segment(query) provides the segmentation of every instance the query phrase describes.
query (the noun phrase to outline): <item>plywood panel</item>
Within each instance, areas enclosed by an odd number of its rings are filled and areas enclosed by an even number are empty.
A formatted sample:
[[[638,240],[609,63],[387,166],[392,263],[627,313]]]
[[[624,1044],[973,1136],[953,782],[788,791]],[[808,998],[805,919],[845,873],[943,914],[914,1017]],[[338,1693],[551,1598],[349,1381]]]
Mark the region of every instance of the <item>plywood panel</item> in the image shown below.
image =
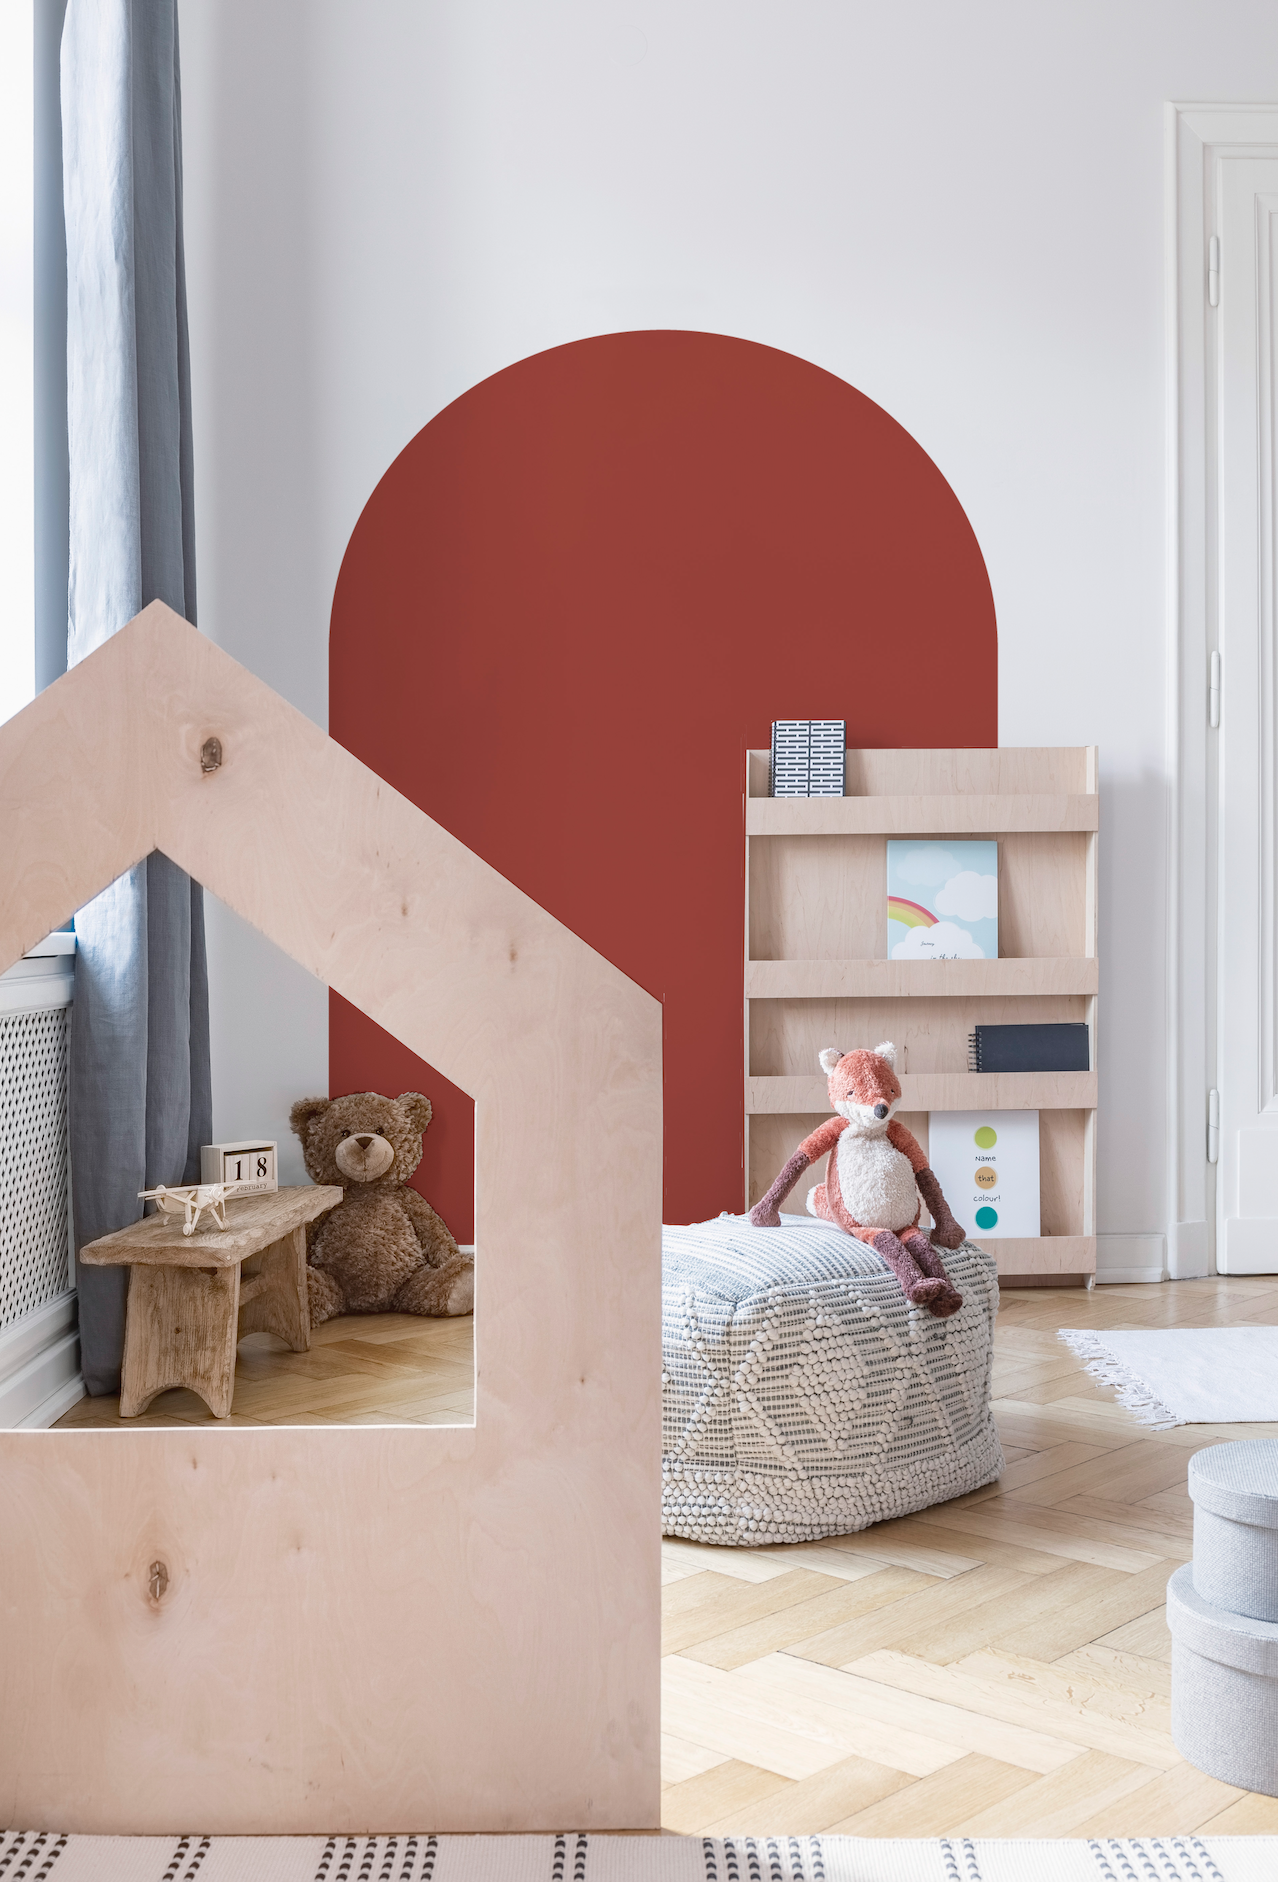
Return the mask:
[[[1094,956],[1094,945],[1088,946],[1087,915],[1090,902],[1087,866],[1090,838],[1084,834],[1010,832],[999,837],[999,953],[1005,956]]]
[[[849,836],[752,837],[749,844],[750,959],[758,961],[793,959],[885,959],[887,935],[886,852],[884,839]]]
[[[1080,1109],[1040,1110],[1039,1117],[1040,1186],[1042,1234],[1050,1236],[1074,1236],[1090,1234],[1091,1226],[1085,1215],[1085,1149],[1087,1136],[1093,1113]]]
[[[0,964],[6,966],[126,867],[158,846],[302,963],[476,1098],[478,1398],[475,1427],[14,1432],[0,1435],[0,1747],[4,1821],[102,1832],[536,1829],[655,1826],[658,1810],[660,1010],[656,1002],[193,629],[157,603],[0,729],[0,826],[6,830]],[[222,768],[201,773],[200,745],[221,739]],[[153,1600],[148,1569],[165,1561],[168,1588]]]

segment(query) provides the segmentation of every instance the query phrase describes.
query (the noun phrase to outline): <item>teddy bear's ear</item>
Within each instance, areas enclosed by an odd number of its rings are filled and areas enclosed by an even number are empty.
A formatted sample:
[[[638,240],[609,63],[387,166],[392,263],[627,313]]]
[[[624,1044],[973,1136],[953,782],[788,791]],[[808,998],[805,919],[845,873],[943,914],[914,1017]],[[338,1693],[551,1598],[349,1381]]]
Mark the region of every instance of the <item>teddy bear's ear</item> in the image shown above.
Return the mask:
[[[875,1054],[883,1059],[894,1069],[896,1064],[897,1050],[893,1042],[888,1041],[881,1043],[874,1048]]]
[[[837,1048],[830,1047],[821,1051],[819,1055],[819,1062],[822,1069],[828,1074],[833,1072],[843,1055]]]
[[[322,1116],[330,1108],[331,1100],[325,1097],[301,1098],[293,1104],[290,1111],[290,1125],[295,1134],[305,1143],[307,1133],[312,1122]]]
[[[414,1092],[407,1092],[400,1095],[398,1102],[405,1110],[408,1118],[414,1129],[423,1133],[430,1123],[433,1113],[433,1108],[430,1100],[422,1094]]]

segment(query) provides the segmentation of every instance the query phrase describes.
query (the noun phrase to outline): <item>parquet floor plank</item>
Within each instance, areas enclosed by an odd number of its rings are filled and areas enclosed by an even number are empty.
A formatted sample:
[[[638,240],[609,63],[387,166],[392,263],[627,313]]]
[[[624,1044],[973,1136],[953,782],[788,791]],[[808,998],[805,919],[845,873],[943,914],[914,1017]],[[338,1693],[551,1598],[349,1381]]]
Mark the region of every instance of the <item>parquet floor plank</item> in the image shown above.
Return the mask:
[[[662,1655],[679,1653],[686,1646],[709,1641],[821,1594],[827,1594],[844,1586],[831,1578],[796,1569],[762,1584],[741,1583],[710,1573],[676,1584],[670,1593],[663,1618]]]
[[[1094,1643],[1065,1655],[1050,1663],[1057,1671],[1080,1674],[1084,1679],[1100,1673],[1124,1690],[1140,1695],[1146,1694],[1170,1701],[1171,1685],[1169,1664],[1140,1654]]]
[[[1139,1440],[1118,1450],[1017,1488],[1015,1494],[1022,1503],[1050,1507],[1080,1495],[1104,1494],[1109,1501],[1134,1502],[1149,1495],[1180,1486],[1186,1481],[1188,1461],[1178,1452],[1151,1440]]]
[[[775,1562],[785,1569],[804,1568],[845,1580],[856,1580],[880,1572],[890,1565],[884,1559],[852,1552],[818,1542],[779,1546],[778,1548],[750,1551],[762,1560]]]
[[[1046,1580],[987,1565],[942,1584],[921,1588],[858,1618],[791,1644],[791,1655],[836,1668],[860,1654],[916,1636],[918,1630],[945,1630],[962,1624],[969,1612],[993,1606],[1005,1614],[1007,1600]]]
[[[1085,1747],[1078,1741],[1020,1723],[1009,1724],[992,1711],[976,1712],[970,1704],[914,1692],[883,1679],[797,1660],[782,1654],[748,1665],[728,1677],[760,1691],[790,1691],[797,1699],[805,1687],[846,1714],[914,1733],[964,1753],[977,1743],[993,1758],[1042,1773],[1059,1767]],[[930,1666],[928,1672],[944,1671]]]
[[[788,1787],[785,1778],[776,1773],[736,1760],[726,1760],[710,1770],[663,1789],[661,1801],[663,1827],[680,1834],[702,1833],[705,1824],[726,1814],[731,1815]]]
[[[685,1782],[727,1761],[723,1754],[662,1733],[660,1750],[663,1785],[671,1785]]]
[[[951,1671],[987,1681],[1002,1681],[1018,1693],[1047,1696],[1069,1705],[1089,1709],[1110,1719],[1150,1728],[1166,1737],[1170,1735],[1170,1691],[1160,1689],[1163,1683],[1146,1675],[1137,1688],[1130,1670],[1072,1656],[1049,1663],[1009,1654],[996,1648],[982,1650],[952,1664]],[[1144,1663],[1149,1672],[1166,1673],[1152,1662]]]
[[[1052,1573],[1061,1564],[1059,1555],[984,1536],[977,1542],[975,1537],[949,1525],[946,1520],[947,1504],[929,1509],[920,1516],[900,1519],[900,1523],[882,1524],[864,1532],[869,1550],[880,1550],[879,1528],[890,1528],[902,1538],[892,1546],[901,1555],[913,1545],[919,1559],[914,1565],[921,1566],[925,1550],[939,1563],[947,1557],[952,1564],[961,1562],[963,1567],[952,1567],[952,1573],[963,1573],[982,1565],[998,1565],[1013,1571],[1034,1574]]]
[[[1128,1758],[1143,1765],[1161,1769],[1180,1762],[1166,1722],[1144,1723],[1131,1719],[1117,1720],[1064,1693],[1062,1684],[1054,1688],[1046,1679],[982,1677],[968,1670],[970,1662],[941,1666],[899,1652],[881,1651],[851,1663],[844,1671],[923,1699],[959,1707],[988,1721],[997,1720],[1069,1744]]]
[[[1040,1616],[1053,1614],[1073,1600],[1093,1597],[1106,1588],[1123,1585],[1122,1572],[1064,1560],[1055,1574],[1028,1578],[1019,1589],[1000,1591],[960,1612],[947,1615],[921,1608],[922,1624],[903,1630],[893,1639],[865,1637],[863,1652],[889,1646],[941,1665],[999,1643],[1017,1628],[1030,1632]],[[836,1663],[847,1664],[847,1654]]]
[[[1233,1803],[1249,1795],[1217,1781],[1183,1762],[1151,1778],[1146,1784],[1118,1799],[1095,1800],[1093,1808],[1073,1825],[1068,1834],[1078,1837],[1132,1837],[1185,1835],[1197,1831]]]
[[[955,1826],[956,1831],[967,1837],[1003,1837],[1026,1836],[1040,1838],[1076,1836],[1079,1820],[1141,1789],[1160,1773],[1099,1751],[1088,1751],[1064,1767],[1013,1793],[994,1807],[983,1809]]]
[[[830,1826],[917,1782],[907,1774],[863,1758],[850,1758],[775,1792],[734,1807],[723,1818],[709,1826],[709,1834],[734,1834],[760,1837],[816,1834],[829,1830]]]
[[[1167,1560],[1129,1576],[1096,1595],[1040,1618],[1030,1629],[1012,1631],[1000,1642],[1005,1651],[1051,1660],[1084,1645],[1123,1624],[1164,1606],[1166,1582],[1178,1564]]]
[[[1171,1637],[1166,1621],[1165,1606],[1159,1606],[1129,1622],[1099,1636],[1090,1644],[1137,1654],[1171,1666]]]
[[[828,1833],[870,1838],[923,1838],[943,1835],[959,1821],[975,1812],[990,1810],[1034,1784],[1033,1774],[1020,1766],[1007,1765],[981,1754],[969,1754],[943,1771],[919,1781],[860,1812],[828,1826]]]
[[[934,1577],[947,1578],[963,1574],[982,1565],[981,1558],[961,1551],[960,1538],[942,1535],[938,1538],[930,1531],[907,1527],[906,1521],[892,1521],[874,1525],[871,1529],[839,1537],[828,1538],[824,1545],[877,1563],[911,1569]]]
[[[1278,1798],[1245,1792],[1235,1801],[1218,1814],[1203,1820],[1196,1828],[1215,1836],[1278,1835]]]
[[[943,1518],[945,1525],[968,1535],[1012,1543],[1050,1557],[1059,1556],[1129,1573],[1155,1566],[1161,1557],[1157,1551],[1118,1543],[1105,1534],[1107,1526],[1084,1518],[1069,1518],[1063,1523],[1053,1522],[1050,1508],[1039,1521],[1034,1506],[1025,1507],[1014,1497],[1000,1497],[992,1503],[960,1510],[946,1509]]]
[[[948,1586],[910,1571],[886,1568],[871,1576],[841,1584],[837,1589],[796,1601],[766,1615],[695,1644],[684,1643],[679,1650],[687,1657],[728,1671],[821,1634],[823,1630],[838,1629],[859,1618],[899,1602],[903,1593],[924,1583],[928,1587]]]
[[[679,1716],[702,1719],[700,1742],[714,1745],[760,1743],[743,1736],[759,1724],[785,1735],[779,1742],[768,1741],[774,1757],[806,1763],[805,1776],[854,1755],[918,1776],[926,1776],[961,1757],[965,1748],[917,1729],[863,1716],[849,1701],[846,1677],[823,1667],[808,1667],[780,1654],[729,1673],[674,1656],[663,1662],[664,1704]],[[804,1740],[804,1750],[795,1752],[794,1738]]]
[[[690,1570],[708,1570],[737,1580],[759,1582],[775,1579],[788,1571],[786,1565],[767,1558],[758,1550],[717,1547],[666,1537],[662,1544],[662,1561]]]

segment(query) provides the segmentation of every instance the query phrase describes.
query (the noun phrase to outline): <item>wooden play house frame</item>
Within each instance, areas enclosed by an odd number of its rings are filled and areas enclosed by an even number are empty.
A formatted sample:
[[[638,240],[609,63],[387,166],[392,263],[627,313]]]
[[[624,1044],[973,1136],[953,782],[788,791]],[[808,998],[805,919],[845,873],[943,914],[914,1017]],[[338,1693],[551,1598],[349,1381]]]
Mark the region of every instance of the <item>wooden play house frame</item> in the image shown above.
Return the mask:
[[[157,602],[0,729],[0,828],[6,833],[0,962],[5,968],[109,883],[157,847],[291,955],[476,1099],[477,1417],[475,1427],[0,1432],[0,1822],[21,1827],[114,1833],[643,1828],[659,1824],[661,1012],[658,1003],[188,624]],[[155,1599],[148,1569],[165,1561],[168,1587]],[[209,739],[221,741],[221,764],[202,769]]]

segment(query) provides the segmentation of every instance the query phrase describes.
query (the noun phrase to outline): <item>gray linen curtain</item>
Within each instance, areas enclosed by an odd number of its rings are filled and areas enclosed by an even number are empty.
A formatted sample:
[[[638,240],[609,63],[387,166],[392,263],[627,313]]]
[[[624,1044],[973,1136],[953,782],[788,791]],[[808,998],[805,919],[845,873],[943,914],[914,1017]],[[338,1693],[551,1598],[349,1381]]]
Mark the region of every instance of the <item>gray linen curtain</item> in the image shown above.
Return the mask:
[[[181,145],[176,0],[69,0],[62,41],[63,150],[68,282],[68,414],[70,505],[68,664],[75,664],[155,598],[196,621],[189,371],[182,227]],[[199,1180],[199,1146],[212,1137],[208,1013],[202,890],[157,851],[77,913],[77,989],[71,1035],[71,1146],[76,1246],[139,1219],[143,1187]],[[119,1391],[127,1270],[78,1269],[82,1368],[91,1394]]]

